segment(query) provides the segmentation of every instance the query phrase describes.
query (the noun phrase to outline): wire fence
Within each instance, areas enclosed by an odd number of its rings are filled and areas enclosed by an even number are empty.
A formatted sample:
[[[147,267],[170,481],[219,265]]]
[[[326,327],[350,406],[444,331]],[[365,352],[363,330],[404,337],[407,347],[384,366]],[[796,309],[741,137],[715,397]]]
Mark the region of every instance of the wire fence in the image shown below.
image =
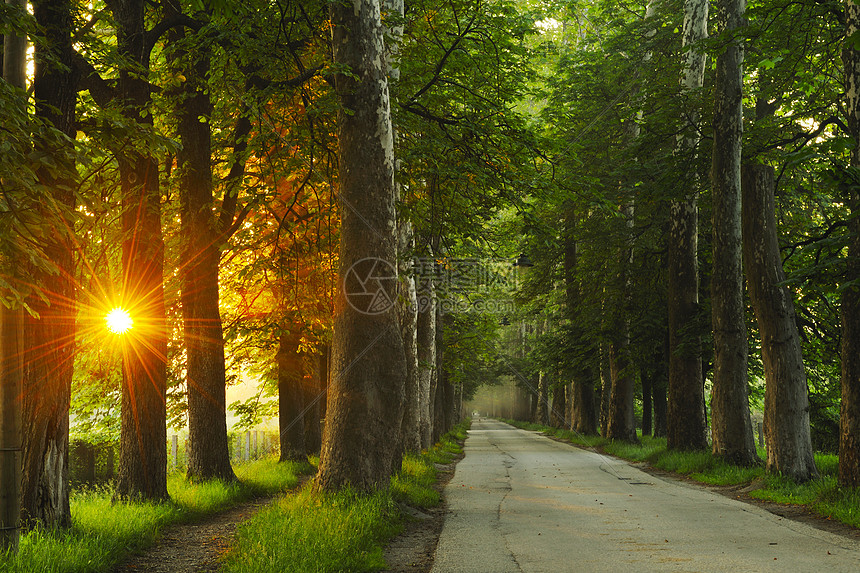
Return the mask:
[[[107,485],[111,483],[115,477],[119,458],[119,443],[110,441],[92,442],[78,439],[69,442],[69,480],[72,488]],[[278,455],[280,450],[278,432],[258,431],[229,432],[228,437],[228,445],[230,460],[235,464],[247,462],[271,455]],[[167,472],[184,472],[187,468],[188,441],[187,436],[173,434],[168,437],[166,445],[167,453]]]

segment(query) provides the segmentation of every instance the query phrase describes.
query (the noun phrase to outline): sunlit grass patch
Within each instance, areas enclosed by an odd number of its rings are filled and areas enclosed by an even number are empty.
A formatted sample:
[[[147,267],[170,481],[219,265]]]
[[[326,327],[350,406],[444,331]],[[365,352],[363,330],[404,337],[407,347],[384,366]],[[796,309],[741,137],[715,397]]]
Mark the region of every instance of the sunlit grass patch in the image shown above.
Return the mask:
[[[391,479],[391,490],[395,500],[418,507],[425,508],[435,507],[441,502],[441,496],[432,487],[437,477],[437,472],[432,462],[428,461],[424,456],[408,455],[404,457],[401,472]]]
[[[314,493],[308,485],[300,493],[288,494],[276,504],[262,511],[238,529],[236,543],[225,558],[224,571],[228,573],[251,573],[277,571],[307,572],[364,571],[384,569],[383,550],[385,542],[401,530],[403,518],[398,502],[421,508],[430,508],[439,504],[440,496],[433,487],[438,473],[434,464],[448,464],[463,450],[457,441],[465,438],[467,425],[461,425],[432,448],[420,454],[404,456],[401,471],[392,479],[389,487],[372,495],[358,494],[350,490],[333,493]]]
[[[372,570],[384,568],[382,541],[399,532],[399,511],[389,490],[384,490],[370,496],[357,494],[349,489],[335,493],[313,493],[307,486],[300,493],[286,496],[238,528],[236,546],[225,558],[224,571],[231,573],[271,572],[281,570],[327,572]]]
[[[112,502],[112,492],[106,488],[73,490],[70,501],[73,525],[68,531],[33,531],[22,535],[18,555],[0,556],[0,572],[5,573],[91,573],[109,571],[131,553],[140,551],[153,544],[160,530],[167,525],[195,520],[228,508],[255,495],[282,492],[298,483],[298,472],[309,472],[310,466],[299,464],[279,464],[273,457],[237,466],[235,470],[242,483],[225,484],[219,481],[191,483],[180,472],[168,475],[168,489],[171,499],[164,503],[134,502]]]
[[[839,462],[838,455],[830,454],[816,453],[814,456],[816,466],[822,476],[834,476],[838,475],[838,468]]]
[[[315,466],[308,462],[278,462],[277,458],[273,456],[252,461],[235,467],[234,471],[239,479],[245,486],[261,493],[275,493],[289,490],[297,486],[299,482],[299,476],[315,473]]]

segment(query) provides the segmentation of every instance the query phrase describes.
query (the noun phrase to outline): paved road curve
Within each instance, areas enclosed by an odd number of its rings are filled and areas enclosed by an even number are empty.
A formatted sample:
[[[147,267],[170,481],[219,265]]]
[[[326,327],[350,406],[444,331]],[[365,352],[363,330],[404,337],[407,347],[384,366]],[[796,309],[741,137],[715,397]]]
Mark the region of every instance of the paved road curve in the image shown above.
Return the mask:
[[[703,572],[860,572],[860,542],[827,533],[695,486],[653,477],[619,460],[583,450],[492,420],[474,421],[465,446],[466,455],[446,489],[450,512],[439,540],[433,573],[581,572],[666,571]]]

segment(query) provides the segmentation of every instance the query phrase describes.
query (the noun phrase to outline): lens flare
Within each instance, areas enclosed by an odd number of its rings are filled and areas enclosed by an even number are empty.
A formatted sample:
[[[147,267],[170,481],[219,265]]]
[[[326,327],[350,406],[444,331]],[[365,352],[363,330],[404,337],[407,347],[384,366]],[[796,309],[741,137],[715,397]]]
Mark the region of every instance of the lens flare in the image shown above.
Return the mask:
[[[133,324],[133,320],[127,311],[121,308],[113,308],[106,316],[107,329],[111,332],[117,334],[122,334],[132,328]]]

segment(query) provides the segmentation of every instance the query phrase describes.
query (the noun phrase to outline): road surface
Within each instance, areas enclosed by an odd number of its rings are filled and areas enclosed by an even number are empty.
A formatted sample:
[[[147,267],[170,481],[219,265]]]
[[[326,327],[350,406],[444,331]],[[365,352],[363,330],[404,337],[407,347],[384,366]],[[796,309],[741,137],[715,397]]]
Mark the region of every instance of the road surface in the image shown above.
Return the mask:
[[[647,474],[622,461],[551,440],[535,432],[522,431],[494,420],[475,420],[465,445],[465,456],[445,490],[450,509],[438,545],[432,572],[526,573],[683,571],[688,572],[860,572],[860,542],[774,515],[762,509],[680,481],[663,479]]]

